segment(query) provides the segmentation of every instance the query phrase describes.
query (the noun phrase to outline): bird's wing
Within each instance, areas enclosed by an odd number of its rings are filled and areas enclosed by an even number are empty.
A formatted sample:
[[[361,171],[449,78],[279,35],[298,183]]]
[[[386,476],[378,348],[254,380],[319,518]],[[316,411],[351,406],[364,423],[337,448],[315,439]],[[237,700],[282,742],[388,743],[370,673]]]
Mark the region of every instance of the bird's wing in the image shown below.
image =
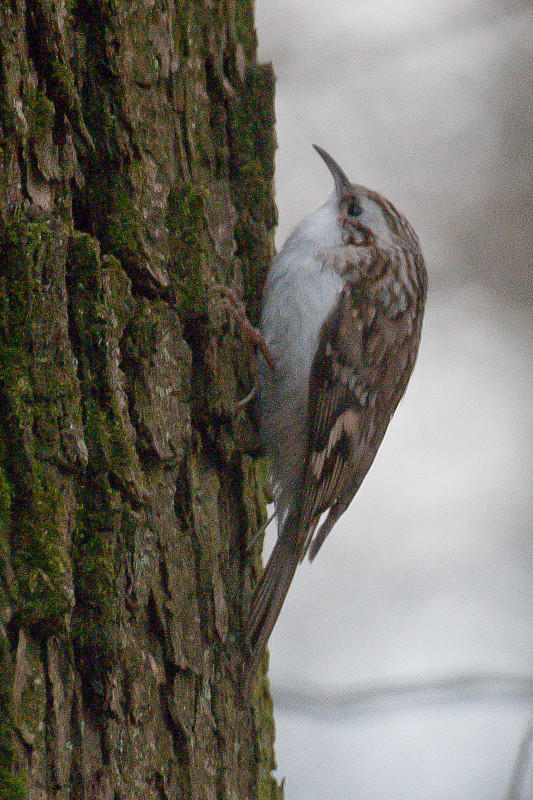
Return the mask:
[[[347,507],[371,466],[389,421],[406,386],[416,354],[412,341],[414,309],[393,307],[386,296],[369,298],[355,283],[347,282],[322,328],[310,376],[308,411],[308,440],[300,503],[300,519],[299,532],[300,558],[304,557],[322,512],[330,510],[328,518],[315,538],[309,555],[313,557],[338,518]]]

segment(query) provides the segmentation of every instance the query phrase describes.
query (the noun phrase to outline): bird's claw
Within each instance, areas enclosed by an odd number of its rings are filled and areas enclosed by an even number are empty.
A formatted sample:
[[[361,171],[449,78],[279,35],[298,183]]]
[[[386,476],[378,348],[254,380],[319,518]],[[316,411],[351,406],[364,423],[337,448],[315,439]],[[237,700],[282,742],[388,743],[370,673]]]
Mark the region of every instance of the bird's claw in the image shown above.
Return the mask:
[[[274,360],[259,330],[254,327],[248,319],[244,305],[242,301],[234,290],[222,284],[217,283],[212,287],[222,295],[227,302],[225,304],[226,309],[230,312],[241,327],[245,336],[252,346],[259,349],[272,370],[276,369],[275,368]],[[253,393],[251,397],[247,396],[244,400],[239,402],[244,405],[252,399]]]

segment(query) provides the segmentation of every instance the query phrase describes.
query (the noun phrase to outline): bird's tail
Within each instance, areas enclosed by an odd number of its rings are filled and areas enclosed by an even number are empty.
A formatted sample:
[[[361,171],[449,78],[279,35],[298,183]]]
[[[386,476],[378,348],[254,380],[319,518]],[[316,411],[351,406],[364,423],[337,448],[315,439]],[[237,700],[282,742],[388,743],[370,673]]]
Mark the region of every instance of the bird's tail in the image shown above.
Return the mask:
[[[299,562],[299,553],[297,545],[297,528],[289,517],[281,534],[278,539],[253,595],[247,631],[248,640],[251,651],[251,662],[248,675],[253,678],[281,609]]]

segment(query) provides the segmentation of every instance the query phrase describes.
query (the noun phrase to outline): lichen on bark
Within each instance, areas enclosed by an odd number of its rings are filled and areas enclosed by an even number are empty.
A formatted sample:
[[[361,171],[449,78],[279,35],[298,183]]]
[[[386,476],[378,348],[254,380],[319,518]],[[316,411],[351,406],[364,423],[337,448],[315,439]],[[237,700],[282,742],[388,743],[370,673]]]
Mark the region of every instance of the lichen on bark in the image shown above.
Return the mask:
[[[254,419],[236,406],[253,384],[253,359],[216,287],[222,283],[243,294],[250,317],[257,319],[261,290],[271,254],[275,209],[272,196],[274,147],[272,68],[257,64],[252,4],[113,0],[8,0],[0,12],[0,797],[17,799],[280,798],[274,777],[272,709],[266,680],[258,678],[251,701],[242,692],[246,654],[242,626],[261,557],[247,550],[265,515],[262,471],[255,460]]]

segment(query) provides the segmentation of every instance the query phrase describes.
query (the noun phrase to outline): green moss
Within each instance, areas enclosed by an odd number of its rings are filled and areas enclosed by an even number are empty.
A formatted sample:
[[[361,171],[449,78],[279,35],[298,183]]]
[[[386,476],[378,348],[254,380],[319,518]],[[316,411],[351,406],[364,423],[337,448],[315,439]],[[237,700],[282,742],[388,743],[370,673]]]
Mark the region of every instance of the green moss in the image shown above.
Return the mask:
[[[273,233],[277,218],[276,209],[272,198],[273,192],[274,159],[276,144],[274,129],[274,93],[275,79],[271,66],[252,66],[247,73],[243,98],[230,105],[228,119],[234,145],[232,154],[231,191],[238,218],[235,230],[237,253],[243,265],[245,292],[245,301],[252,320],[258,319],[262,289],[273,253]]]
[[[112,22],[119,14],[121,4],[121,0],[70,0],[70,2],[75,4],[76,17],[82,16],[89,11],[93,13],[98,13],[100,21]]]
[[[25,795],[16,793],[18,788],[23,788],[19,780],[12,775],[13,751],[13,740],[14,728],[10,710],[10,700],[13,675],[8,643],[4,634],[0,630],[0,797],[22,799]]]
[[[74,75],[70,69],[58,56],[50,60],[50,69],[52,81],[57,96],[66,113],[75,114],[79,113],[79,98],[76,89]]]
[[[82,677],[83,692],[97,708],[103,710],[106,706],[106,677],[116,660],[118,646],[116,632],[118,622],[120,590],[116,583],[117,545],[118,530],[120,525],[120,495],[111,488],[105,475],[101,475],[76,488],[77,516],[72,545],[76,606],[71,620],[72,643],[76,663]]]
[[[252,541],[260,527],[265,523],[267,518],[266,509],[266,504],[272,500],[265,495],[268,484],[266,474],[268,467],[264,458],[254,459],[245,454],[241,459],[242,481],[242,496],[244,509],[246,514],[248,540]],[[262,548],[262,537],[256,543],[254,550],[254,564],[258,574],[262,568],[261,556]]]
[[[100,246],[97,240],[88,234],[74,231],[69,241],[68,278],[74,290],[78,289],[77,295],[94,292],[100,269]]]
[[[10,541],[11,525],[11,508],[13,500],[13,488],[4,469],[0,465],[0,573],[1,577],[0,586],[0,590],[4,590],[7,592],[14,592],[12,573],[10,565],[11,545]],[[2,613],[1,602],[0,604],[0,615]]]
[[[57,238],[58,229],[47,223],[25,223],[15,220],[0,231],[0,245],[3,255],[3,272],[0,287],[0,391],[2,410],[3,441],[11,443],[0,450],[0,511],[3,521],[0,531],[4,553],[9,546],[18,592],[17,616],[20,624],[55,630],[63,625],[65,614],[71,607],[70,564],[57,522],[62,499],[57,488],[57,476],[53,468],[37,457],[34,439],[35,408],[34,387],[39,348],[44,346],[35,332],[35,316],[42,288],[41,271],[45,262],[49,265],[55,256],[51,253],[51,243]],[[12,540],[8,543],[8,529]]]
[[[81,689],[93,713],[97,715],[102,714],[104,719],[109,713],[109,697],[107,693],[107,677],[116,663],[118,649],[117,645],[116,628],[110,621],[89,616],[90,608],[80,607],[73,616],[71,626],[71,638],[75,664],[81,680]]]
[[[205,217],[205,203],[202,191],[197,187],[185,184],[169,193],[167,224],[170,234],[170,271],[177,284],[177,301],[180,315],[185,322],[195,317],[205,315],[206,311],[207,296],[204,278],[207,241],[207,231]]]
[[[116,328],[115,333],[119,338],[122,334],[124,329],[134,315],[136,307],[132,297],[132,285],[131,281],[122,267],[120,261],[115,257],[111,255],[105,255],[102,259],[102,272],[104,279],[108,281],[109,285],[109,295],[112,302],[116,320]]]
[[[53,437],[61,410],[48,396],[55,376],[56,390],[71,395],[74,390],[72,374],[63,380],[61,370],[48,370],[49,355],[45,339],[51,331],[34,327],[42,311],[41,269],[54,255],[49,244],[58,232],[48,225],[14,223],[3,230],[5,266],[0,287],[0,385],[4,411],[2,423],[7,426],[13,446],[10,452],[0,452],[0,512],[8,525],[11,521],[11,541],[7,542],[7,526],[3,539],[3,552],[10,548],[18,594],[16,615],[20,624],[46,631],[61,629],[72,606],[71,565],[58,521],[63,515],[63,497],[57,473],[52,464],[54,453]],[[109,257],[102,267],[98,243],[91,236],[75,234],[71,238],[69,263],[73,326],[78,332],[78,355],[85,400],[86,435],[93,473],[114,476],[126,492],[137,501],[143,496],[143,478],[132,438],[119,405],[121,396],[116,384],[120,378],[113,354],[118,352],[118,337],[134,310],[129,281],[116,259]],[[98,608],[106,608],[109,595],[108,531],[84,540],[82,561],[86,566],[86,584],[99,587]],[[40,394],[47,397],[46,408],[36,405],[36,385]]]
[[[53,141],[51,133],[54,124],[55,112],[55,106],[41,90],[30,87],[25,97],[25,113],[28,124],[28,139],[31,146],[30,151],[32,160],[44,179],[48,181],[59,176],[60,169],[59,164],[59,151],[57,146]],[[58,196],[58,205],[65,206],[65,192],[60,193],[62,199]],[[70,215],[65,207],[63,213],[66,220],[70,220]]]
[[[234,4],[235,14],[235,27],[238,39],[243,47],[245,57],[248,62],[254,62],[257,45],[257,38],[255,33],[254,20],[254,3],[250,0],[240,0]]]
[[[41,76],[46,79],[47,92],[60,112],[66,115],[74,129],[86,144],[93,145],[84,123],[81,111],[81,105],[73,72],[69,65],[68,56],[64,49],[63,41],[57,34],[57,24],[52,11],[53,5],[45,0],[35,0],[31,5],[31,13],[27,16],[29,33],[37,44],[32,54],[35,65]]]
[[[84,233],[75,235],[74,248],[82,263],[87,259],[80,251],[87,247],[98,247],[97,259],[100,258],[99,241],[104,252],[116,258],[128,275],[139,275],[145,272],[145,258],[142,242],[142,226],[137,205],[135,204],[133,188],[115,164],[106,163],[107,154],[99,165],[92,164],[91,186],[89,187],[90,207],[82,211],[89,216],[97,238],[87,237],[93,241],[92,246],[83,242]],[[103,133],[110,127],[98,119],[93,125],[101,124]],[[94,261],[94,256],[89,262]]]
[[[7,541],[7,535],[9,530],[11,509],[13,497],[13,488],[4,469],[0,465],[0,552],[4,554]]]
[[[128,273],[135,272],[142,272],[144,268],[144,259],[141,243],[141,225],[138,216],[138,211],[134,203],[130,186],[108,186],[108,206],[106,216],[102,223],[100,233],[105,250],[119,259]]]
[[[26,114],[30,128],[30,133],[36,129],[45,129],[49,131],[54,119],[55,113],[55,106],[40,89],[30,90],[25,99],[28,106]]]
[[[113,521],[113,506],[111,501],[112,493],[105,479],[100,479],[97,484],[81,487],[77,495],[78,509],[76,525],[73,535],[73,553],[74,575],[77,599],[84,609],[84,613],[95,617],[96,624],[114,618],[116,609],[116,594],[114,582],[114,566],[116,533]]]
[[[117,412],[113,414],[113,407],[104,409],[90,395],[85,402],[86,418],[85,433],[92,470],[99,474],[110,474],[118,483],[124,492],[136,503],[141,503],[146,495],[143,472],[133,440],[133,431],[127,429],[122,418]]]
[[[97,475],[111,473],[134,502],[142,502],[145,492],[143,474],[133,440],[134,432],[127,424],[120,406],[122,399],[118,366],[113,357],[114,353],[118,355],[119,337],[136,309],[130,291],[131,283],[115,258],[108,258],[102,266],[98,243],[87,234],[74,234],[70,243],[69,265],[73,316],[77,333],[77,349],[84,400],[85,434],[91,468]]]
[[[26,781],[24,776],[13,776],[4,768],[0,766],[0,797],[4,800],[25,800],[26,796]]]
[[[55,476],[51,474],[47,466],[35,461],[17,486],[17,494],[13,509],[12,561],[19,590],[19,604],[16,612],[20,624],[41,629],[46,632],[64,627],[65,614],[71,610],[73,603],[71,584],[71,566],[57,521],[61,499]]]
[[[142,40],[141,17],[123,0],[67,0],[67,10],[76,11],[75,26],[82,39],[71,62],[65,56],[71,19],[66,19],[65,45],[44,25],[42,51],[33,59],[50,99],[36,93],[29,104],[29,136],[49,133],[54,114],[68,114],[75,129],[83,130],[79,100],[70,67],[77,72],[84,96],[84,113],[96,140],[97,154],[88,154],[75,142],[79,163],[87,181],[77,224],[97,236],[73,235],[68,270],[68,337],[77,359],[83,414],[79,414],[89,452],[89,464],[65,475],[50,465],[54,458],[53,433],[65,409],[47,394],[54,370],[46,375],[42,360],[37,359],[42,375],[38,385],[32,345],[42,333],[38,328],[43,309],[34,304],[39,295],[39,248],[47,245],[53,232],[28,226],[8,245],[8,266],[0,278],[0,402],[1,439],[12,444],[12,454],[0,451],[0,516],[13,525],[13,542],[21,552],[16,567],[26,620],[61,619],[62,591],[68,600],[70,565],[62,544],[71,537],[76,605],[71,617],[76,679],[108,711],[102,724],[109,719],[109,667],[118,656],[118,623],[144,648],[166,651],[164,663],[174,644],[177,664],[183,666],[181,637],[189,643],[189,628],[175,634],[185,607],[172,608],[185,571],[195,583],[194,561],[172,579],[177,588],[163,574],[146,580],[145,594],[161,589],[161,623],[155,632],[147,628],[143,601],[130,605],[140,567],[129,559],[148,559],[139,542],[144,526],[154,521],[171,542],[188,539],[188,486],[183,486],[183,531],[175,529],[171,496],[167,519],[163,514],[163,496],[152,471],[151,483],[160,493],[147,516],[135,504],[143,503],[143,478],[127,413],[119,358],[124,355],[121,339],[137,307],[127,275],[138,277],[135,291],[141,293],[146,263],[144,223],[137,202],[142,186],[133,173],[142,160],[134,145],[145,133],[131,124],[129,77],[120,71],[125,44]],[[187,16],[187,30],[180,30],[180,87],[153,86],[154,97],[160,88],[163,107],[173,102],[181,131],[176,135],[172,118],[169,137],[179,137],[181,158],[188,162],[192,181],[205,180],[204,188],[185,184],[175,188],[169,203],[172,278],[179,312],[189,331],[204,338],[195,349],[194,386],[208,399],[205,418],[212,421],[216,395],[233,381],[230,346],[223,313],[207,315],[207,286],[216,274],[227,276],[237,266],[229,249],[222,256],[208,237],[214,210],[206,208],[207,187],[213,179],[226,180],[231,169],[233,198],[239,217],[236,235],[252,309],[269,259],[269,233],[274,215],[269,203],[271,124],[260,109],[268,96],[268,79],[253,67],[255,44],[251,0],[223,5],[185,1],[175,19]],[[233,106],[230,90],[219,105],[215,141],[211,102],[224,87],[218,84],[206,95],[205,54],[220,64],[218,73],[243,92]],[[132,680],[121,683],[122,668],[116,670],[118,702],[123,703],[125,726],[134,721],[137,672],[154,665],[144,659],[132,660]],[[261,759],[260,797],[274,797],[269,738],[257,751]],[[186,695],[170,669],[167,684],[154,683],[155,709],[159,711],[159,693],[175,692],[163,709],[167,714],[173,700],[180,709]],[[250,527],[257,522],[255,475],[248,463],[245,504]],[[0,758],[0,797],[16,798],[16,779],[10,778],[11,763]],[[186,762],[186,740],[192,730],[174,721],[175,748],[184,750],[184,771],[194,776],[195,763]],[[245,87],[235,65],[241,44],[252,67]],[[28,5],[28,16],[39,12],[50,25],[52,5],[46,0],[36,0]],[[147,148],[167,175],[174,175],[174,149],[163,165],[162,148]],[[220,719],[220,794],[226,767],[224,717]],[[191,671],[191,715],[200,671],[210,669],[207,661]],[[155,3],[150,29],[156,38],[165,4]],[[131,506],[135,535],[124,531],[123,510]],[[143,756],[138,749],[121,762],[124,773]],[[202,572],[210,585],[208,556],[200,552]],[[166,760],[160,774],[174,778],[173,767]],[[143,300],[154,316],[153,291]],[[75,529],[60,530],[75,512]],[[46,719],[46,735],[54,738],[53,720]],[[148,646],[135,636],[142,629],[149,637]],[[218,547],[206,531],[206,550]],[[237,38],[226,20],[234,13]],[[165,481],[175,479],[165,464]],[[101,257],[97,238],[108,255]],[[41,152],[47,164],[46,139]],[[220,470],[217,455],[211,469]],[[264,705],[265,720],[272,711]],[[206,351],[209,334],[213,348]]]
[[[8,640],[0,628],[0,799],[5,800],[22,800],[26,797],[25,790],[25,774],[21,773],[16,774],[14,770],[14,758],[13,737],[15,733],[12,715],[11,698],[13,679],[13,669]]]
[[[44,240],[53,234],[46,223],[26,223],[16,220],[8,224],[3,224],[0,233],[0,247],[2,254],[2,272],[0,298],[0,340],[8,351],[5,358],[1,359],[3,365],[9,368],[9,362],[14,361],[14,370],[20,368],[21,358],[11,358],[17,348],[24,349],[29,337],[33,306],[32,300],[35,289],[35,281],[33,269],[37,254]]]

